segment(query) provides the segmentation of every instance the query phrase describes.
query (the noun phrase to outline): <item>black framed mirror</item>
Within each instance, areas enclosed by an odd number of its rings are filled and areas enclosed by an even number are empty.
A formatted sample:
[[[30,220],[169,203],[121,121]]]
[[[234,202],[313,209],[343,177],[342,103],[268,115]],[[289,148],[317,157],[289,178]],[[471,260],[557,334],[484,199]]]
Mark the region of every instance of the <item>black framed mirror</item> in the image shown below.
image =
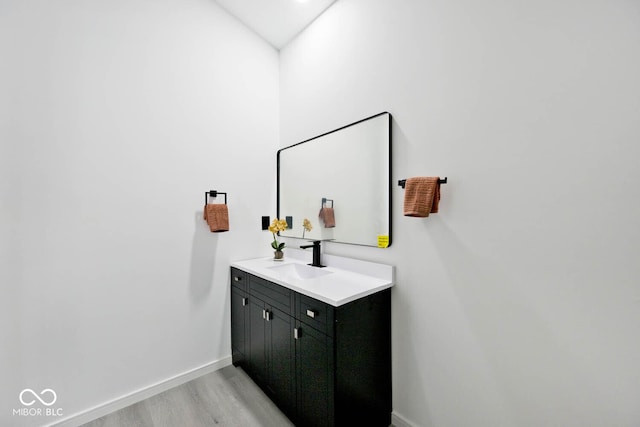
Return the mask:
[[[383,112],[284,148],[277,151],[277,218],[286,219],[290,227],[280,234],[287,237],[321,240],[368,246],[388,247],[391,243],[391,113]],[[311,223],[313,229],[307,230],[303,225],[305,218]]]

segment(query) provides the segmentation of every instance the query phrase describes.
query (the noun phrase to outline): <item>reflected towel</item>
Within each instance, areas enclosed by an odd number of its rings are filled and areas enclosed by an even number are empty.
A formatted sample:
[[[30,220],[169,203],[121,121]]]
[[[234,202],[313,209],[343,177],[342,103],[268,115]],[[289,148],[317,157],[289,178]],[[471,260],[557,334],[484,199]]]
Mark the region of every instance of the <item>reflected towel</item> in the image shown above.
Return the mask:
[[[437,213],[440,196],[440,188],[439,177],[416,177],[406,179],[404,201],[404,215],[412,217],[428,217],[430,213]]]
[[[211,232],[223,232],[229,230],[229,224],[228,209],[226,204],[207,204],[204,208],[204,219],[208,224]]]
[[[334,228],[335,226],[335,218],[334,209],[332,208],[324,207],[320,209],[319,216],[319,217],[324,223],[325,228]]]

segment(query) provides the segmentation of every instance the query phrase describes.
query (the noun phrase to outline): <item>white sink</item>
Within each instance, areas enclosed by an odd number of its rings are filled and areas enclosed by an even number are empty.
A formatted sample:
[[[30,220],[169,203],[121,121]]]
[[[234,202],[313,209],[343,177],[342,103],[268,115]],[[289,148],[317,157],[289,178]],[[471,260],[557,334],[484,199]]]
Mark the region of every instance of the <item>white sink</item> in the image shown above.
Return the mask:
[[[333,273],[319,267],[315,267],[303,264],[289,263],[268,268],[281,277],[287,279],[293,279],[302,280],[311,279],[324,276]]]
[[[323,254],[323,263],[328,264],[327,268],[312,267],[306,264],[309,254],[301,250],[290,248],[285,261],[275,262],[272,257],[263,257],[238,261],[234,261],[231,266],[268,281],[270,281],[311,298],[317,299],[335,307],[338,307],[361,298],[392,287],[393,283],[394,270],[393,266],[331,255]]]

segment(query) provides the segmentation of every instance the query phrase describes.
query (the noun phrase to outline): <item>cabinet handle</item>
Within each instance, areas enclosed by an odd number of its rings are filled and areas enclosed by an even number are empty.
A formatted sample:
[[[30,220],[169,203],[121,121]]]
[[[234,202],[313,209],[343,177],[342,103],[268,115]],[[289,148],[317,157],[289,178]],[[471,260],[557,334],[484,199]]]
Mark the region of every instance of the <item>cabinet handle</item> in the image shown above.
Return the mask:
[[[262,312],[263,315],[263,319],[266,319],[266,312],[267,314],[266,310],[263,309]]]
[[[271,320],[271,312],[267,311],[266,312],[266,320],[269,321]]]
[[[294,339],[298,340],[300,336],[300,332],[301,332],[298,328],[294,328],[293,333],[294,331]]]
[[[246,306],[248,301],[246,297],[243,297],[242,300],[242,305],[245,306]]]
[[[235,276],[234,277],[234,281],[237,282],[241,281],[241,277]]]
[[[315,318],[316,314],[316,312],[312,310],[307,309],[306,312],[306,314],[308,317]]]

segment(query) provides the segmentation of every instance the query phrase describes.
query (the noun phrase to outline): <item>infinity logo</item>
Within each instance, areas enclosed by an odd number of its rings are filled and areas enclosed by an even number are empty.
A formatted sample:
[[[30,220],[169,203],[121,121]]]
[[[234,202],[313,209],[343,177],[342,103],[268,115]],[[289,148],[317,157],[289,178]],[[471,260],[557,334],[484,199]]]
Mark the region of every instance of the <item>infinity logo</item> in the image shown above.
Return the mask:
[[[46,389],[41,392],[40,395],[36,394],[32,389],[27,388],[22,391],[19,396],[20,401],[23,405],[28,406],[32,405],[36,402],[35,398],[36,399],[46,406],[50,406],[54,404],[57,400],[57,396],[54,390],[50,389]],[[35,399],[26,402],[23,399],[23,395],[28,392],[31,393]],[[49,393],[53,396],[53,400],[51,402],[47,402],[40,397],[46,395],[44,394]]]

